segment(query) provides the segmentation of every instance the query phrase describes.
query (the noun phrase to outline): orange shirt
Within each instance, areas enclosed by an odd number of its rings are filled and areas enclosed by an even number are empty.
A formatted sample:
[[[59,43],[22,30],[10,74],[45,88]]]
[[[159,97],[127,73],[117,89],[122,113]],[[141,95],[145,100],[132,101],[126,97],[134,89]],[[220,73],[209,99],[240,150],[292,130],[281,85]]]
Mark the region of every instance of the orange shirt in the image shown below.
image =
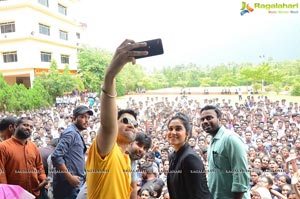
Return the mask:
[[[5,141],[0,143],[0,183],[5,184],[12,184],[19,185],[28,191],[36,196],[39,196],[40,192],[39,190],[36,190],[41,182],[46,179],[46,177],[41,157],[37,147],[33,142],[27,141],[24,145],[17,139],[14,136],[9,139]]]

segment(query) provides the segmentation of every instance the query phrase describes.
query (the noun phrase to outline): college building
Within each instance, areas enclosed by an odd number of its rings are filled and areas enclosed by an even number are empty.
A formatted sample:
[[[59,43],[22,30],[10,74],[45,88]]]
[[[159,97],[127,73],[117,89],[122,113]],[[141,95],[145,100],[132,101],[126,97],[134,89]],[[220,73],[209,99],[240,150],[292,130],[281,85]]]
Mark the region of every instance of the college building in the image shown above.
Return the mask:
[[[76,15],[75,10],[72,11],[73,6],[80,0],[0,0],[0,25],[1,29],[0,36],[0,73],[2,73],[6,82],[10,85],[16,84],[23,84],[28,88],[32,87],[34,78],[48,71],[51,64],[51,60],[55,60],[57,64],[60,73],[62,73],[67,64],[72,75],[77,74],[77,52],[80,45],[80,38],[81,34],[84,29],[83,25],[75,19]]]

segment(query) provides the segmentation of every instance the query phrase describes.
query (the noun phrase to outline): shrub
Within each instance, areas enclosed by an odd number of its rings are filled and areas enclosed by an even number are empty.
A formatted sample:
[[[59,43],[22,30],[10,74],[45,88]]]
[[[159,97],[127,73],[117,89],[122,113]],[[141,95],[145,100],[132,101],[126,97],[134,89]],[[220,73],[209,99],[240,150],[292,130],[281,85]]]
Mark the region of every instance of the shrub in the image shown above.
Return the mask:
[[[294,96],[300,96],[300,84],[294,84],[292,90],[291,95]]]

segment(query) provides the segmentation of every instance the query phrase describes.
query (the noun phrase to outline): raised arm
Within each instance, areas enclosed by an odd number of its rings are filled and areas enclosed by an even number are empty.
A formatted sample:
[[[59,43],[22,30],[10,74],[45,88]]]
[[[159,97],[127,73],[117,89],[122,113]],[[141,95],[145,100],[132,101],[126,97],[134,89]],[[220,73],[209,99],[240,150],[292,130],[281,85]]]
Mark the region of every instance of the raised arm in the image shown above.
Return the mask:
[[[132,40],[127,39],[118,47],[109,66],[106,71],[102,88],[101,89],[101,111],[100,116],[101,126],[98,134],[96,139],[97,143],[98,151],[101,157],[105,157],[111,150],[116,141],[118,132],[117,114],[117,110],[116,97],[117,96],[116,89],[116,84],[115,79],[117,75],[122,69],[126,63],[131,62],[135,65],[135,56],[140,56],[147,55],[148,51],[130,51],[133,49],[146,46],[146,43],[136,43]]]

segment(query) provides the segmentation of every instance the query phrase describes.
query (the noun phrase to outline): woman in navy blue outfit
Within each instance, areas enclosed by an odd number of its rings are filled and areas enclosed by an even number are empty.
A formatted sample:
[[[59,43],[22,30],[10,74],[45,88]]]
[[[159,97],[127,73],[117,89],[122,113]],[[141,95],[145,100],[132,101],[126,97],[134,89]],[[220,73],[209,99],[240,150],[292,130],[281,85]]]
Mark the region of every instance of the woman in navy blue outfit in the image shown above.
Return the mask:
[[[169,160],[170,164],[169,171],[167,178],[167,182],[168,190],[170,195],[170,199],[212,199],[212,196],[208,189],[207,182],[204,165],[201,159],[188,144],[187,141],[188,137],[191,133],[192,127],[188,118],[184,113],[178,113],[172,117],[168,123],[168,131],[167,135],[169,143],[174,147],[174,152],[170,155]]]

